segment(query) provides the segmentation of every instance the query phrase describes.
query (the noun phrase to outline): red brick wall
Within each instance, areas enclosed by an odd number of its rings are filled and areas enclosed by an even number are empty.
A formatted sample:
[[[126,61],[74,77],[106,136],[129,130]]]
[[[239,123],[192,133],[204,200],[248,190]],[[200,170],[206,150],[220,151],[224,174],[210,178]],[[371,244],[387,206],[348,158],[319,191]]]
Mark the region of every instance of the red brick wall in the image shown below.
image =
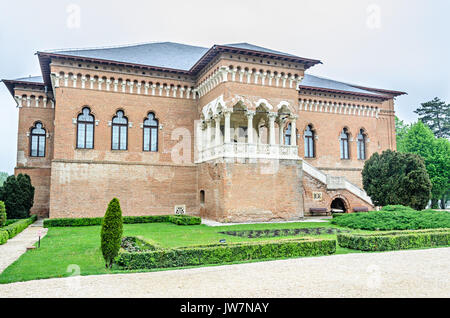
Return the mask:
[[[23,106],[19,108],[19,118],[17,138],[17,162],[15,170],[15,175],[21,173],[30,175],[32,184],[35,188],[34,206],[31,210],[31,214],[36,214],[40,217],[48,217],[49,213],[51,162],[53,156],[54,146],[54,111],[49,100],[44,107],[42,98],[36,107],[35,99],[31,99],[29,108],[25,99],[23,102]],[[29,134],[36,121],[40,121],[45,129],[48,136],[46,139],[45,157],[30,157],[30,139]],[[43,95],[43,92],[36,91],[36,92],[18,89],[14,92],[16,96],[38,96]]]
[[[303,217],[302,194],[302,172],[301,165],[296,161],[281,160],[274,165],[263,163],[232,163],[202,164],[199,170],[199,190],[205,189],[206,195],[205,206],[201,210],[201,216],[208,219],[214,219],[225,222],[266,221],[277,220],[297,220]]]
[[[54,161],[52,167],[50,214],[50,218],[73,217],[99,217],[103,216],[110,200],[116,197],[120,200],[123,214],[128,216],[147,215],[173,214],[175,205],[186,205],[187,213],[192,214],[198,214],[197,193],[197,168],[193,166],[180,166],[149,164],[120,164],[96,162],[84,163],[64,162]]]

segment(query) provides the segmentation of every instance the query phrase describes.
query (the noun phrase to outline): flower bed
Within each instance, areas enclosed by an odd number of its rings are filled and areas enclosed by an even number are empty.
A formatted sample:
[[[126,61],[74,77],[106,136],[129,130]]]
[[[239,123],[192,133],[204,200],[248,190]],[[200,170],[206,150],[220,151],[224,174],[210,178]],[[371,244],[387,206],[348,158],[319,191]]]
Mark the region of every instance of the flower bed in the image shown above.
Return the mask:
[[[285,258],[308,256],[325,255],[336,253],[336,240],[305,238],[286,240],[260,242],[254,243],[245,243],[219,244],[168,249],[159,248],[152,245],[155,250],[151,250],[141,247],[150,244],[144,241],[141,243],[136,243],[141,239],[135,238],[133,240],[125,239],[128,243],[124,244],[115,262],[122,268],[129,270],[163,268],[190,266],[213,264],[221,264],[254,260]],[[132,244],[128,244],[131,240]]]
[[[365,251],[382,251],[397,250],[441,246],[446,246],[450,245],[450,230],[448,227],[443,229],[434,229],[410,231],[401,231],[385,232],[373,234],[338,234],[337,237],[338,242],[341,247]]]
[[[335,234],[337,233],[350,232],[349,230],[344,230],[336,228],[299,228],[297,229],[282,229],[260,230],[254,230],[232,231],[228,231],[220,232],[218,233],[234,236],[250,238],[265,238],[287,236],[312,235]]]

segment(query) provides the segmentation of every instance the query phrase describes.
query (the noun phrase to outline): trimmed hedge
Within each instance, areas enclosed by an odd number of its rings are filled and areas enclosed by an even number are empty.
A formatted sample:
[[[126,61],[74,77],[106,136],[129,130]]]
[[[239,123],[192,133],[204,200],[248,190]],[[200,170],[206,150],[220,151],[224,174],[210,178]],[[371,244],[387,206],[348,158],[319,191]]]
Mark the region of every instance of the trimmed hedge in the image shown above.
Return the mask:
[[[341,247],[365,251],[386,251],[419,248],[450,245],[450,228],[445,228],[443,229],[434,229],[410,231],[405,231],[385,232],[374,234],[338,234],[337,237],[338,242]]]
[[[192,225],[201,224],[201,219],[197,217],[185,215],[181,216],[163,215],[158,215],[154,216],[123,216],[123,224],[131,224],[154,223],[159,223],[170,222],[174,223],[178,225]],[[53,227],[67,227],[90,226],[96,226],[102,224],[103,217],[98,217],[94,218],[62,218],[48,219],[44,220],[44,228]]]
[[[201,219],[200,217],[196,217],[184,215],[173,215],[169,216],[169,222],[179,225],[197,225],[201,224]]]
[[[227,244],[177,248],[173,249],[161,249],[153,251],[139,252],[127,252],[122,249],[116,259],[116,263],[121,267],[128,270],[143,269],[165,268],[228,263],[255,260],[260,260],[278,258],[286,258],[307,256],[324,255],[332,254],[336,252],[336,241],[324,239],[300,239],[251,243],[243,243]]]
[[[6,243],[9,238],[8,232],[3,230],[0,230],[0,245],[2,245]]]
[[[0,245],[6,243],[7,240],[12,238],[14,237],[25,229],[31,224],[35,222],[38,216],[34,215],[29,218],[19,220],[9,225],[2,228],[1,227],[0,234]],[[5,241],[5,234],[6,232],[7,237]]]
[[[332,219],[330,223],[343,227],[373,231],[378,230],[384,231],[401,230],[414,230],[440,228],[450,228],[450,213],[445,211],[431,211],[427,210],[421,211],[416,211],[410,208],[399,206],[388,206],[383,209],[384,210],[359,213],[346,214]]]

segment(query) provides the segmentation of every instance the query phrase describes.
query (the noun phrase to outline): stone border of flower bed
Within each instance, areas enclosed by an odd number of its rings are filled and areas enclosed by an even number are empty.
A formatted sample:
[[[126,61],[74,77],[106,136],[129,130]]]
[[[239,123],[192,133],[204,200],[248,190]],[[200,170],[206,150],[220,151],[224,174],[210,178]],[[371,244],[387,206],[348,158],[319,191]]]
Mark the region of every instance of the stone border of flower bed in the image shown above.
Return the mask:
[[[135,242],[142,240],[141,245],[150,244],[154,250],[147,251],[143,250],[135,249],[131,252],[121,249],[116,259],[116,263],[123,269],[129,270],[165,268],[191,266],[219,264],[257,260],[288,258],[334,254],[336,251],[336,240],[328,239],[317,239],[307,237],[301,238],[275,241],[253,242],[207,245],[176,248],[167,249],[158,247],[150,243],[138,238],[134,238]]]
[[[0,245],[4,244],[10,239],[14,237],[20,233],[25,229],[31,224],[35,222],[38,216],[34,215],[26,219],[22,219],[0,229]]]
[[[281,229],[252,230],[228,231],[223,231],[218,233],[233,236],[243,237],[250,238],[265,238],[278,237],[289,236],[312,235],[335,234],[339,233],[350,232],[350,230],[341,229],[335,228],[318,227],[314,228],[303,228]]]
[[[131,224],[154,223],[160,223],[167,222],[173,223],[179,225],[197,225],[201,224],[201,218],[193,216],[185,215],[158,215],[154,216],[123,216],[123,224]],[[99,217],[95,218],[62,218],[48,219],[44,220],[44,228],[55,227],[68,227],[91,226],[97,226],[102,224],[103,217]]]
[[[444,228],[442,229],[412,230],[408,231],[391,231],[372,234],[337,234],[337,241],[341,247],[365,251],[387,251],[441,246],[446,246],[450,245],[450,228]]]

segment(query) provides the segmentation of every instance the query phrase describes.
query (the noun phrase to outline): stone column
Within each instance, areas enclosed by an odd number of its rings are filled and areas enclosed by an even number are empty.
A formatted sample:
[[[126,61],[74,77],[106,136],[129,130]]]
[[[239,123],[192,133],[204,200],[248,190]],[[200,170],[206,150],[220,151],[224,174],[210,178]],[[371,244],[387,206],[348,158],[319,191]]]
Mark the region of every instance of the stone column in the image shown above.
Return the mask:
[[[284,135],[284,128],[285,120],[281,119],[281,117],[280,116],[279,125],[279,145],[283,145]]]
[[[248,142],[249,144],[253,144],[254,143],[253,130],[253,118],[256,112],[254,111],[247,111],[248,125],[247,130],[248,138]]]
[[[230,143],[231,134],[230,132],[230,128],[231,110],[225,110],[224,113],[225,118],[224,137],[224,144],[226,144]]]
[[[298,118],[298,116],[297,115],[293,115],[290,117],[291,121],[291,146],[297,146],[297,137],[296,126],[296,122]]]
[[[196,128],[197,134],[196,139],[197,137],[197,149],[196,154],[197,152],[197,159],[200,163],[203,159],[203,122],[201,121],[196,121],[197,126]]]
[[[275,125],[274,125],[276,117],[277,117],[277,113],[271,112],[270,112],[268,116],[269,120],[269,140],[270,140],[269,144],[271,145],[275,145]]]
[[[207,149],[210,148],[211,144],[211,124],[212,122],[210,118],[206,119],[206,126],[207,124],[206,133],[206,147]]]
[[[220,115],[216,115],[214,116],[215,122],[215,146],[219,146],[220,144],[220,133],[221,135],[220,127],[220,123],[221,119]]]

